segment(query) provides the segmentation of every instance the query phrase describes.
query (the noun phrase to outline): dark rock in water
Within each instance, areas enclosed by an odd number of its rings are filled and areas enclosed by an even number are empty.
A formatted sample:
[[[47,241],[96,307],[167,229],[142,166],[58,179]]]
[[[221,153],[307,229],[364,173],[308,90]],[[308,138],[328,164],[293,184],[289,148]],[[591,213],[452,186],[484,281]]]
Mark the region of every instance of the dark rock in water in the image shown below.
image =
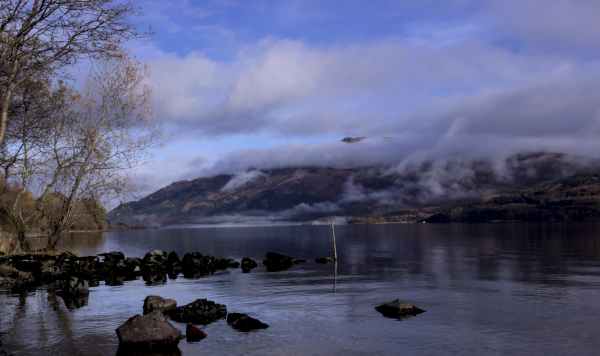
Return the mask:
[[[105,284],[109,286],[116,286],[123,285],[126,279],[126,277],[124,276],[108,276],[104,278]]]
[[[136,315],[129,319],[116,330],[117,335],[120,343],[120,349],[128,349],[137,351],[148,350],[154,350],[175,348],[179,341],[184,338],[181,331],[175,328],[168,322],[160,319],[157,315],[149,316]]]
[[[243,257],[241,265],[243,272],[250,272],[248,271],[258,266],[259,264],[259,263],[247,257]]]
[[[221,318],[225,317],[227,314],[227,309],[225,305],[217,304],[215,302],[204,299],[197,299],[197,300],[184,306],[178,307],[170,311],[169,314],[172,320],[184,323],[192,323],[207,324]]]
[[[167,262],[167,259],[168,255],[166,251],[160,250],[157,249],[149,252],[146,254],[142,262],[146,265],[157,265],[161,266]]]
[[[216,260],[215,263],[217,269],[227,269],[229,265],[229,261],[223,258],[220,258]]]
[[[181,271],[181,262],[176,252],[173,251],[169,253],[167,260],[167,267],[171,273],[177,272]]]
[[[190,270],[198,268],[202,265],[202,260],[203,256],[201,253],[197,252],[191,252],[185,254],[182,261],[181,262],[182,269],[186,270]]]
[[[231,268],[238,268],[240,265],[240,263],[235,261],[236,260],[231,259],[229,259],[227,260],[228,264],[228,267]]]
[[[176,263],[180,264],[181,262],[181,261],[175,251],[171,251],[173,252],[170,252],[167,258],[167,263],[170,265],[172,265]]]
[[[263,264],[267,266],[267,271],[273,272],[274,271],[279,271],[287,269],[300,262],[292,257],[278,253],[272,252],[267,252],[267,259],[263,261]]]
[[[63,300],[66,307],[71,310],[74,310],[88,305],[89,298],[89,294],[87,295],[70,295],[62,294],[60,295]]]
[[[75,277],[70,277],[70,279],[64,283],[61,294],[71,296],[89,295],[89,285],[88,281]]]
[[[78,269],[82,271],[94,271],[98,265],[100,259],[96,256],[86,256],[78,259],[79,262]]]
[[[387,317],[394,318],[401,318],[405,317],[412,316],[425,312],[425,311],[406,302],[400,299],[398,299],[392,302],[384,304],[375,308],[378,311]]]
[[[206,334],[201,330],[190,323],[189,322],[186,326],[186,339],[188,342],[199,341],[207,337],[207,334]]]
[[[146,297],[144,301],[143,308],[143,314],[145,315],[153,311],[157,310],[163,312],[173,309],[177,306],[177,302],[172,299],[165,299],[159,296],[151,296]]]
[[[248,331],[258,329],[264,329],[270,326],[264,323],[259,320],[251,317],[246,314],[238,313],[231,313],[227,315],[227,323],[236,329],[242,331]]]
[[[142,279],[146,282],[146,286],[153,286],[165,284],[167,280],[167,276],[163,274],[158,274],[154,275],[144,275]]]
[[[98,256],[103,256],[104,258],[103,265],[109,267],[115,267],[118,262],[118,261],[123,260],[125,259],[124,254],[120,252],[112,251],[114,252],[98,254]]]
[[[318,258],[314,261],[321,264],[323,264],[331,263],[335,262],[335,258],[333,257],[325,257],[323,258]]]

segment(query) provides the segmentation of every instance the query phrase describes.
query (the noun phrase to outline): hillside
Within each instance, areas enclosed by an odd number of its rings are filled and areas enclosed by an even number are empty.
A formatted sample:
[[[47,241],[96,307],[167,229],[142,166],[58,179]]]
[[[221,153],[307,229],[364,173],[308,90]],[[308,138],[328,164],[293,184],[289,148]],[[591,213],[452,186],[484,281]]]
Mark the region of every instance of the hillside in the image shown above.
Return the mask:
[[[108,214],[107,218],[112,224],[124,223],[130,225],[156,226],[173,224],[237,222],[241,220],[251,222],[265,218],[274,221],[305,221],[327,216],[340,215],[356,217],[379,212],[389,217],[394,216],[394,211],[410,211],[404,215],[414,215],[409,209],[460,205],[487,196],[505,194],[540,182],[564,177],[577,173],[588,173],[599,172],[599,160],[560,154],[537,153],[512,156],[501,162],[454,160],[439,162],[425,162],[400,168],[396,167],[357,167],[337,168],[305,167],[247,171],[237,175],[224,174],[172,183],[140,200],[123,204]],[[439,210],[423,210],[419,220]]]
[[[428,217],[425,221],[430,222],[481,222],[514,220],[531,221],[556,220],[573,220],[596,219],[600,218],[600,180],[597,175],[583,174],[563,179],[549,181],[530,187],[492,198],[483,202],[470,204],[451,208]]]

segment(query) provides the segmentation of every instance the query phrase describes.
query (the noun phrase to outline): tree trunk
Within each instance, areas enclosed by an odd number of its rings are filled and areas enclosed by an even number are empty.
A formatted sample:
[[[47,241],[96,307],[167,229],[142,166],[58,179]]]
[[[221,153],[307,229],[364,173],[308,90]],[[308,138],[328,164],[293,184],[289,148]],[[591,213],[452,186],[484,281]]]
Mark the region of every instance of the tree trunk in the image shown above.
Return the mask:
[[[62,235],[61,230],[55,229],[54,229],[50,235],[48,237],[47,245],[46,250],[49,251],[55,251],[57,246],[61,239]]]
[[[30,246],[24,231],[19,231],[18,234],[18,238],[20,245],[21,250],[24,252],[29,252],[30,250]]]

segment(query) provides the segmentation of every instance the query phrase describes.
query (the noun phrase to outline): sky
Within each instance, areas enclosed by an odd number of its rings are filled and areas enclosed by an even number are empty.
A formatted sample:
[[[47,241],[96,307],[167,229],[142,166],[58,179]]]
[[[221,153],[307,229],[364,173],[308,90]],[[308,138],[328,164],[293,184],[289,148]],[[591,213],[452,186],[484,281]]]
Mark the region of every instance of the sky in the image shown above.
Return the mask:
[[[130,42],[131,51],[153,68],[148,82],[153,88],[154,121],[162,122],[172,135],[151,165],[141,168],[137,174],[151,192],[175,181],[223,173],[240,173],[248,169],[298,166],[405,165],[410,162],[458,157],[500,159],[516,153],[536,151],[561,152],[600,159],[600,20],[600,2],[593,0],[405,0],[401,1],[371,0],[203,0],[133,0],[145,15],[137,20],[143,28],[151,25],[156,32],[151,42]],[[347,136],[368,138],[353,145],[339,141]]]

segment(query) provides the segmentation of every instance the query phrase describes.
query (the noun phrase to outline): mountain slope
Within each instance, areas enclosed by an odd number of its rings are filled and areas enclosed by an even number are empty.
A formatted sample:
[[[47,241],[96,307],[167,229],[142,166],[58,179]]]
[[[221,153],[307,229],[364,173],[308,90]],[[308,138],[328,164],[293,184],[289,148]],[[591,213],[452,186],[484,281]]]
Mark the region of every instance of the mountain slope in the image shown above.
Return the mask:
[[[600,170],[600,160],[557,154],[536,153],[512,156],[500,162],[457,159],[435,162],[428,162],[400,167],[367,167],[333,168],[307,167],[264,170],[252,170],[236,175],[224,174],[187,181],[175,182],[138,201],[122,204],[107,215],[110,223],[122,223],[140,225],[157,225],[191,223],[208,223],[233,219],[243,216],[252,218],[268,216],[275,220],[300,221],[335,215],[359,216],[371,213],[413,208],[423,208],[433,206],[451,206],[487,196],[507,193],[543,181],[560,178],[577,173],[592,173]]]
[[[516,220],[531,221],[554,220],[572,220],[595,219],[600,218],[600,180],[597,175],[584,174],[562,179],[545,182],[537,185],[493,198],[481,203],[476,203],[452,208],[433,215],[425,220],[429,222],[479,222]]]

